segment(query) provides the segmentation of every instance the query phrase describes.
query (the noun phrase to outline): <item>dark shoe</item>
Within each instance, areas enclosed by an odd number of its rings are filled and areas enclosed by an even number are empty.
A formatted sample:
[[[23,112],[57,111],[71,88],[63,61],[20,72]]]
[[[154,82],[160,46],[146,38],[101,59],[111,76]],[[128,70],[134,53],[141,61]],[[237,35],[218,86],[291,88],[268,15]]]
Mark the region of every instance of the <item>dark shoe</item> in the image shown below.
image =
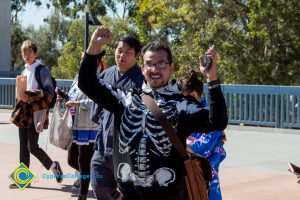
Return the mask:
[[[79,190],[80,186],[80,179],[77,179],[73,184],[71,189],[72,191],[76,191]]]
[[[63,173],[59,163],[57,161],[53,161],[55,164],[54,170],[53,168],[52,170],[56,178],[56,180],[59,184],[60,183],[63,181]]]
[[[78,198],[78,200],[87,200],[87,195],[79,195]]]
[[[13,183],[9,185],[10,190],[11,189],[20,188],[15,184]],[[26,188],[30,188],[31,187],[31,183],[27,185]]]

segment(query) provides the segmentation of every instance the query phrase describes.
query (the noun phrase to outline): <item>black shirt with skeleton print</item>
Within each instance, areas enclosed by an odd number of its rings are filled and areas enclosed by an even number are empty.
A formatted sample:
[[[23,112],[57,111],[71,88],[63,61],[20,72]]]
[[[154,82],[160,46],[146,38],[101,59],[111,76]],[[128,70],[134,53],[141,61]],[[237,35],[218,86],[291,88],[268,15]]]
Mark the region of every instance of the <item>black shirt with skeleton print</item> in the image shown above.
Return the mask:
[[[201,104],[182,95],[176,82],[171,82],[166,86],[153,91],[145,82],[140,90],[132,88],[131,90],[123,91],[122,88],[115,88],[102,80],[98,80],[96,74],[97,63],[96,56],[86,54],[83,59],[79,74],[79,81],[78,86],[88,97],[115,115],[115,122],[114,150],[113,155],[115,176],[122,192],[128,197],[137,198],[133,193],[143,196],[159,197],[176,195],[184,186],[184,169],[183,162],[177,152],[172,146],[171,142],[159,123],[141,100],[141,94],[144,93],[151,95],[156,103],[169,120],[183,143],[184,144],[187,137],[194,132],[209,132],[215,130],[221,131],[225,129],[228,121],[225,101],[220,87],[209,90],[210,98],[210,102],[209,111],[203,108]]]

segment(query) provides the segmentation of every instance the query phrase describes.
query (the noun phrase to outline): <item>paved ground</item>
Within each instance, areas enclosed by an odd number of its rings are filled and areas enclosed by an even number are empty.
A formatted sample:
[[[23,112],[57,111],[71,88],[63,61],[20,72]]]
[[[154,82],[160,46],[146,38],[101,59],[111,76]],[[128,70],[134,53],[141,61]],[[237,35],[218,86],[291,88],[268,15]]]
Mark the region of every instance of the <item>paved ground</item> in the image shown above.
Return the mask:
[[[226,131],[228,141],[225,145],[227,152],[227,157],[221,165],[220,172],[221,187],[224,200],[296,200],[300,199],[300,185],[296,183],[296,177],[287,170],[287,162],[293,162],[300,165],[300,130],[291,130],[267,128],[258,128],[238,126],[229,126]],[[43,178],[43,174],[52,174],[42,167],[35,157],[31,156],[31,165],[30,169],[38,176],[33,183],[31,188],[27,188],[23,191],[16,189],[9,189],[8,185],[12,182],[8,179],[8,175],[17,167],[19,150],[18,139],[18,132],[16,127],[8,122],[10,111],[6,110],[0,110],[0,195],[0,199],[40,200],[53,199],[57,200],[68,199],[76,199],[76,193],[71,193],[71,185],[74,180],[73,178],[65,179],[62,184],[57,184],[55,180],[48,180]],[[67,157],[67,152],[48,144],[48,131],[41,133],[40,144],[54,160],[58,160],[61,164],[65,174],[73,175],[74,171],[68,165],[66,161]],[[91,191],[90,193],[90,199],[92,199]]]

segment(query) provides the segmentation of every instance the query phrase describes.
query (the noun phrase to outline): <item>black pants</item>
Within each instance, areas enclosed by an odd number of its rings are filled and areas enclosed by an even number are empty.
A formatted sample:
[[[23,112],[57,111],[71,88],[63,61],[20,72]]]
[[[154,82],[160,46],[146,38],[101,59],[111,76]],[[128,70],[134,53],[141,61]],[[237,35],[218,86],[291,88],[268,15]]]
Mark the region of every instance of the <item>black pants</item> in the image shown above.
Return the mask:
[[[20,149],[20,162],[23,162],[28,168],[30,164],[30,153],[34,155],[45,167],[48,171],[49,170],[53,162],[50,158],[45,152],[44,150],[39,147],[38,142],[39,137],[39,133],[36,132],[34,127],[30,127],[32,128],[19,128]]]
[[[186,185],[182,182],[175,186],[169,187],[167,188],[162,186],[160,187],[156,186],[152,187],[144,187],[134,186],[133,183],[128,182],[126,183],[122,182],[118,182],[118,184],[119,188],[122,194],[121,200],[173,200],[188,200],[187,192],[185,186]]]
[[[73,168],[80,172],[81,177],[80,180],[80,194],[83,195],[87,195],[90,181],[90,165],[92,156],[94,151],[93,148],[93,143],[92,143],[88,145],[77,145],[76,143],[72,143],[72,144],[68,151],[68,164]]]

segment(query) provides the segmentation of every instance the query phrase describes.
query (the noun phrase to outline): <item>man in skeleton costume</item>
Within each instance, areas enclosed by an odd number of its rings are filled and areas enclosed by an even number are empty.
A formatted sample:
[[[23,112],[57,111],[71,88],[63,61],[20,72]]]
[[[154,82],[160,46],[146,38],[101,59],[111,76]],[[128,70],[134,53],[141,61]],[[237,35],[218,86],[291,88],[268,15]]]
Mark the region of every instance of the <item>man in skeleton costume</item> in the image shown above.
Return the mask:
[[[209,49],[206,53],[212,60],[212,65],[210,70],[205,70],[203,63],[203,57],[200,58],[200,70],[206,77],[208,81],[210,98],[210,111],[201,108],[197,101],[184,97],[179,90],[178,85],[173,81],[169,82],[169,78],[173,69],[172,55],[170,49],[164,45],[153,43],[149,44],[142,49],[142,72],[145,78],[145,81],[141,89],[133,89],[125,91],[122,87],[117,88],[110,85],[103,80],[98,80],[96,76],[91,76],[92,72],[96,72],[97,64],[97,56],[102,46],[109,43],[112,38],[112,33],[107,28],[98,28],[93,33],[90,44],[83,59],[79,74],[79,87],[86,95],[109,111],[113,113],[115,117],[114,121],[116,129],[114,139],[113,158],[115,175],[119,188],[123,194],[123,199],[129,200],[146,199],[165,199],[171,200],[187,199],[184,182],[184,165],[182,160],[170,141],[167,135],[157,120],[145,105],[141,99],[141,95],[146,94],[152,96],[155,102],[166,116],[175,129],[183,144],[185,144],[186,139],[191,132],[208,132],[214,130],[224,130],[227,125],[227,114],[225,101],[217,78],[216,53],[213,49]]]

